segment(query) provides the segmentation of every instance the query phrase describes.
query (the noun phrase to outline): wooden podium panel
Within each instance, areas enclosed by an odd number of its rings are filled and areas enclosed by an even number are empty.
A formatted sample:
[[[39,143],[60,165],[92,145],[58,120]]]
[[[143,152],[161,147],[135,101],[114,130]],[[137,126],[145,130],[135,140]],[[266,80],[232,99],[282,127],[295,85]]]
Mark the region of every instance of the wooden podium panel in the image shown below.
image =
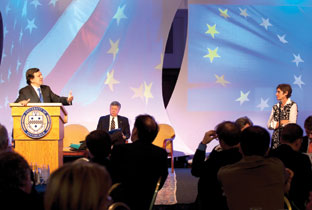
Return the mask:
[[[64,129],[64,125],[67,121],[67,113],[61,103],[30,103],[26,106],[23,106],[18,103],[11,103],[10,106],[12,108],[13,126],[13,138],[15,141],[15,148],[14,150],[20,154],[27,160],[29,164],[36,164],[39,166],[45,165],[49,165],[51,173],[59,167],[63,165],[63,147]],[[33,138],[26,135],[22,128],[22,117],[25,112],[32,107],[39,107],[43,109],[47,112],[51,119],[51,125],[50,129],[47,134],[39,138]]]

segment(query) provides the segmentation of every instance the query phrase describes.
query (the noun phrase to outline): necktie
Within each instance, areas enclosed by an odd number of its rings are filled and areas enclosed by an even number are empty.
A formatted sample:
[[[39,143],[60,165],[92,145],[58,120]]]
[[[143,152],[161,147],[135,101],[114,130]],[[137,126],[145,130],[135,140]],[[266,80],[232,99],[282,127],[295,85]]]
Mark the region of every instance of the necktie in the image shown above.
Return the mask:
[[[111,121],[111,130],[114,130],[115,129],[115,125],[114,116]]]
[[[42,92],[41,94],[41,89],[40,88],[36,89],[38,90],[40,101],[41,103],[45,102],[43,100]]]
[[[308,153],[312,153],[312,141],[311,141],[308,146]]]

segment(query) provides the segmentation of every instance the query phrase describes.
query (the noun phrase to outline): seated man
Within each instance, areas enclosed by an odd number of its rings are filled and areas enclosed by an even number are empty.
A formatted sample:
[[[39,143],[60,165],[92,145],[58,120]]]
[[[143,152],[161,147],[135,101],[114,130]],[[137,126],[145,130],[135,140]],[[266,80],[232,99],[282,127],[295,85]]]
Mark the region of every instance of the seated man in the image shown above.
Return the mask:
[[[32,68],[27,70],[26,74],[26,78],[28,86],[25,87],[19,90],[19,95],[15,102],[16,103],[20,103],[25,106],[29,103],[61,103],[64,105],[71,105],[72,101],[73,101],[73,97],[71,91],[68,96],[69,97],[61,97],[53,93],[49,86],[43,85],[43,78],[42,74],[38,68]]]
[[[312,153],[312,115],[307,118],[306,119],[304,123],[304,127],[306,134],[307,135],[303,137],[303,141],[301,146],[300,151],[304,153]]]
[[[89,152],[90,162],[98,163],[99,164],[106,167],[107,171],[111,174],[111,164],[109,158],[109,157],[111,153],[111,140],[110,136],[107,132],[100,130],[96,130],[91,132],[87,137],[86,135],[86,142],[87,148]]]
[[[222,195],[223,191],[222,192],[221,186],[217,179],[217,174],[219,169],[223,166],[234,163],[238,161],[242,158],[241,154],[239,151],[239,143],[240,131],[238,127],[232,122],[227,121],[221,123],[217,125],[216,130],[211,130],[205,133],[204,137],[197,149],[193,159],[192,166],[192,176],[200,177],[198,184],[198,193],[195,205],[197,210],[214,209],[227,209],[225,197]],[[220,143],[221,149],[218,145],[210,154],[209,156],[205,161],[205,151],[207,146],[212,140],[218,138]]]
[[[120,129],[121,131],[122,132],[117,132],[111,133],[112,142],[114,145],[117,144],[123,144],[130,136],[130,130],[128,118],[118,115],[119,111],[120,111],[121,105],[118,101],[112,101],[110,105],[110,115],[108,115],[100,117],[99,122],[98,120],[97,130],[102,130],[108,132],[112,131],[116,129]]]
[[[0,152],[5,151],[7,151],[8,150],[8,146],[9,142],[8,133],[5,127],[4,126],[0,124]]]
[[[221,168],[218,173],[218,178],[222,185],[227,199],[227,203],[230,210],[248,210],[255,207],[267,210],[272,210],[283,209],[284,184],[286,179],[285,176],[283,163],[278,158],[264,158],[269,148],[270,140],[270,135],[264,128],[257,126],[252,126],[247,128],[243,131],[241,136],[240,147],[244,157],[238,162],[231,165],[228,165]]]
[[[293,124],[287,124],[283,129],[281,135],[281,145],[275,149],[270,152],[271,156],[279,158],[284,164],[286,168],[288,168],[294,172],[288,196],[289,200],[293,202],[299,209],[305,209],[305,204],[308,200],[309,196],[309,193],[312,189],[312,178],[311,163],[308,156],[299,152],[300,147],[301,147],[303,131],[299,125],[291,123]]]
[[[112,197],[116,201],[122,201],[129,205],[130,208],[136,210],[145,210],[149,208],[158,179],[161,177],[160,189],[162,187],[168,175],[167,156],[167,151],[152,144],[158,132],[158,125],[152,116],[148,115],[140,115],[136,117],[131,139],[133,143],[127,144],[115,145],[112,151],[111,157],[112,169],[112,176],[113,182],[121,183],[123,189],[119,195],[123,194],[124,196],[120,198]]]

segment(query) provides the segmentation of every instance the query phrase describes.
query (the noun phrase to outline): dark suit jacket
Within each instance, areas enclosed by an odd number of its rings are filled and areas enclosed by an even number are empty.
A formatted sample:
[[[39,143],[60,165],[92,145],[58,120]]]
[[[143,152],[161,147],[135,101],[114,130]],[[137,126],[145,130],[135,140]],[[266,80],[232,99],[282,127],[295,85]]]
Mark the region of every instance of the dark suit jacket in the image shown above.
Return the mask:
[[[312,178],[311,163],[308,156],[299,152],[294,151],[289,145],[283,144],[276,149],[271,151],[270,155],[278,158],[284,163],[285,167],[291,169],[294,173],[294,177],[292,178],[291,185],[289,193],[289,199],[294,202],[299,209],[305,209],[304,206],[305,201],[308,201],[309,193],[312,189]]]
[[[303,141],[301,145],[300,152],[306,153],[308,149],[308,143],[309,141],[308,136],[304,136],[303,139]]]
[[[126,136],[126,138],[127,140],[130,136],[130,130],[128,118],[121,116],[118,115],[117,118],[118,123],[118,127],[121,128],[122,133]],[[100,117],[99,122],[98,120],[97,130],[102,130],[107,132],[109,131],[110,119],[110,115],[108,115]]]
[[[49,86],[43,85],[41,85],[41,90],[43,97],[44,103],[61,103],[64,105],[70,105],[67,101],[67,97],[61,97],[53,93]],[[27,100],[30,99],[30,102],[28,103],[40,103],[40,99],[37,94],[33,87],[30,85],[27,86],[19,90],[19,95],[17,99],[16,98],[15,103],[18,103],[23,100]]]
[[[232,164],[239,161],[242,157],[237,147],[232,149],[226,150],[221,151],[213,150],[210,154],[207,160],[205,160],[205,151],[197,149],[193,159],[191,172],[193,176],[199,177],[198,188],[198,194],[196,200],[196,209],[200,210],[211,209],[227,209],[226,198],[222,195],[223,191],[222,192],[221,184],[218,182],[217,175],[218,172],[221,167],[227,165]]]
[[[144,210],[148,209],[159,177],[162,177],[162,179],[160,187],[162,187],[168,175],[167,157],[167,153],[165,150],[143,140],[138,140],[133,143],[117,145],[113,148],[111,156],[112,172],[112,176],[113,182],[117,183],[120,182],[123,187],[123,193],[124,197],[119,199],[129,205],[131,209],[138,210]]]

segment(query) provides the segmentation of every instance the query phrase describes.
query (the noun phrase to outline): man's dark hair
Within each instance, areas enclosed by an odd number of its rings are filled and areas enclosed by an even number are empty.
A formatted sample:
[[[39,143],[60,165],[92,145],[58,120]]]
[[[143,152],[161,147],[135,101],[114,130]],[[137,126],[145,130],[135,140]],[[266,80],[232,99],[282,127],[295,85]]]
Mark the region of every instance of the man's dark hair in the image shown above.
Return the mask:
[[[253,122],[246,116],[242,117],[241,117],[236,120],[235,123],[239,128],[240,130],[245,126],[248,124],[248,125],[252,126],[253,124]]]
[[[303,137],[303,129],[298,125],[294,123],[289,123],[291,124],[287,124],[283,129],[281,135],[282,140],[286,142],[292,143],[296,141],[298,139]]]
[[[112,101],[110,105],[111,106],[118,106],[120,110],[121,107],[121,104],[117,101]]]
[[[96,157],[108,157],[111,152],[111,145],[112,143],[110,135],[106,132],[102,130],[93,130],[86,138],[86,143],[87,147],[92,154],[93,155]]]
[[[6,128],[1,123],[0,125],[0,151],[3,151],[7,149],[8,145],[8,133]]]
[[[219,140],[223,140],[225,144],[226,144],[229,146],[233,146],[238,144],[240,140],[240,130],[237,125],[233,122],[227,121],[221,123],[216,126],[216,133],[218,136]]]
[[[152,116],[148,115],[141,115],[137,116],[134,124],[134,128],[135,126],[138,132],[138,137],[140,141],[145,141],[151,143],[153,142],[158,133],[159,129],[158,125],[154,118]]]
[[[307,117],[304,123],[304,128],[307,130],[312,131],[312,115],[308,117]]]
[[[292,91],[292,89],[290,85],[288,84],[279,84],[276,89],[280,89],[284,94],[287,90],[288,93],[286,97],[288,98],[291,97]]]
[[[28,174],[28,172],[30,176],[30,168],[27,162],[22,156],[17,153],[13,152],[1,152],[0,155],[0,191],[4,192],[9,191],[11,192],[22,188],[26,185],[26,182]]]
[[[27,70],[26,75],[26,80],[28,85],[32,84],[31,83],[31,81],[30,80],[34,78],[34,73],[38,72],[39,71],[41,70],[37,68],[31,68]]]
[[[249,156],[253,155],[264,156],[267,151],[269,147],[270,141],[270,136],[267,130],[259,126],[250,126],[242,131],[240,144],[242,151],[245,156]]]

